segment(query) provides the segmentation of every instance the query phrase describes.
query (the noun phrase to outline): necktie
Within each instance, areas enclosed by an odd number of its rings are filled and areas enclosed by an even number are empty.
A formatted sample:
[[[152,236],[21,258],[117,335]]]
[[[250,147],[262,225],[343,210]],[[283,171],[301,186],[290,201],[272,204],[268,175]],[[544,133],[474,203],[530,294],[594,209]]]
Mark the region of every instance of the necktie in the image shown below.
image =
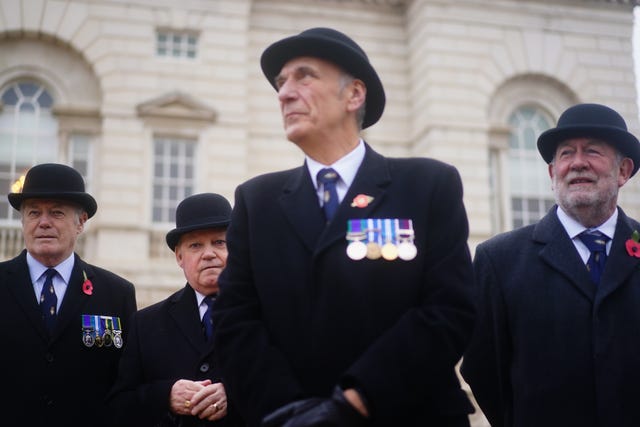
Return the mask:
[[[331,221],[339,206],[339,202],[336,188],[336,184],[339,178],[340,178],[337,172],[331,168],[324,168],[319,171],[317,177],[318,182],[323,185],[323,208],[327,222]]]
[[[204,302],[206,303],[207,307],[202,319],[202,324],[205,336],[207,341],[211,339],[213,332],[212,306],[215,299],[214,297],[209,297],[205,297]]]
[[[601,275],[603,271],[607,255],[606,254],[606,244],[611,239],[597,230],[595,231],[585,231],[578,236],[591,252],[591,254],[586,264],[589,272],[594,283],[599,284]]]
[[[57,313],[57,298],[53,284],[53,278],[57,273],[55,269],[47,269],[44,274],[46,278],[42,290],[40,297],[40,307],[45,325],[50,334],[55,324]]]

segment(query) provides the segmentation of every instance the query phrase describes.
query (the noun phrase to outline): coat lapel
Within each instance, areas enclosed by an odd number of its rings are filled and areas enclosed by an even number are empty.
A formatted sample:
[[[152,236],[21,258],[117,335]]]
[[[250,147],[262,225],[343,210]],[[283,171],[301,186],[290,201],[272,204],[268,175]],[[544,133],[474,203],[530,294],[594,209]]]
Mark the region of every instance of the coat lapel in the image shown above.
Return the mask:
[[[336,241],[345,239],[347,228],[347,220],[352,219],[369,217],[384,200],[387,187],[391,181],[390,174],[387,163],[384,157],[372,150],[369,146],[365,145],[366,149],[365,156],[357,172],[353,182],[341,203],[331,223],[323,229],[316,248],[316,254],[325,249]],[[352,205],[354,198],[361,194],[374,198],[366,207],[359,207]]]
[[[596,298],[598,303],[616,290],[625,283],[630,275],[640,267],[640,259],[629,255],[626,250],[625,243],[631,236],[635,227],[623,211],[620,208],[614,237],[609,255],[607,259],[600,285],[599,284]]]
[[[558,218],[556,211],[557,207],[555,207],[535,226],[532,239],[544,245],[540,251],[539,254],[543,261],[563,275],[575,288],[593,302],[595,297],[596,287],[591,280],[587,270],[575,247]]]
[[[55,340],[74,320],[82,311],[82,308],[91,296],[83,292],[84,274],[82,273],[87,273],[87,278],[91,281],[94,288],[101,285],[95,281],[95,274],[93,269],[90,265],[86,263],[76,254],[72,271],[64,298],[60,308],[57,321],[52,334],[52,340]],[[81,313],[83,314],[101,315],[107,313]]]
[[[319,236],[322,232],[325,225],[324,215],[319,205],[318,199],[306,165],[301,167],[294,169],[283,189],[282,195],[279,197],[278,201],[283,211],[283,214],[294,230],[302,240],[309,251],[313,251]]]
[[[48,337],[43,323],[39,306],[32,286],[26,259],[26,249],[22,253],[12,260],[7,270],[7,283],[10,291],[15,297],[17,304],[21,306],[29,321],[45,341]]]
[[[169,314],[176,324],[182,334],[198,351],[203,352],[208,350],[211,345],[204,338],[201,328],[201,323],[199,313],[196,306],[196,296],[191,286],[187,284],[183,290],[175,294],[171,299],[171,304],[169,310]]]

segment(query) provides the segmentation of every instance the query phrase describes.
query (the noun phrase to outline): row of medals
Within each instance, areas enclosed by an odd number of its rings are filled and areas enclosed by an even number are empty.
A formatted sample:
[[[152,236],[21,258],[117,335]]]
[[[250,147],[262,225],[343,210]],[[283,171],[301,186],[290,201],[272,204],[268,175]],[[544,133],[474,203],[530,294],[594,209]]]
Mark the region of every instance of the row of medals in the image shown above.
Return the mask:
[[[83,326],[83,334],[82,341],[86,347],[93,347],[94,345],[98,347],[109,347],[112,345],[117,348],[121,348],[123,345],[122,331],[119,329],[104,328],[104,332],[100,331],[101,327],[93,327],[93,322],[91,327]],[[86,324],[84,317],[89,315],[83,315],[83,325]],[[99,317],[97,316],[88,316],[91,317]]]
[[[409,261],[415,258],[417,254],[417,248],[413,242],[414,238],[414,231],[412,228],[398,230],[396,227],[397,235],[397,241],[393,241],[387,236],[381,236],[382,229],[376,228],[366,228],[361,231],[354,232],[349,230],[346,237],[350,242],[347,247],[346,252],[348,257],[353,260],[360,260],[366,258],[373,260],[382,258],[386,260],[391,261],[398,259]],[[381,244],[377,241],[380,236],[387,243]],[[367,241],[367,236],[374,236]],[[381,220],[386,222],[391,220]]]

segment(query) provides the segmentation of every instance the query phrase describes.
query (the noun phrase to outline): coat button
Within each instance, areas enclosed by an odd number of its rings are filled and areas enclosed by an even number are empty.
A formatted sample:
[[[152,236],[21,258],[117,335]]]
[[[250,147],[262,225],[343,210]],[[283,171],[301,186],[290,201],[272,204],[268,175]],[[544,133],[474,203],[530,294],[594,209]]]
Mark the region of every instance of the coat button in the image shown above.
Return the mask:
[[[206,363],[201,364],[199,370],[201,371],[199,372],[205,373],[209,371],[210,367],[209,363],[208,363],[204,362]]]

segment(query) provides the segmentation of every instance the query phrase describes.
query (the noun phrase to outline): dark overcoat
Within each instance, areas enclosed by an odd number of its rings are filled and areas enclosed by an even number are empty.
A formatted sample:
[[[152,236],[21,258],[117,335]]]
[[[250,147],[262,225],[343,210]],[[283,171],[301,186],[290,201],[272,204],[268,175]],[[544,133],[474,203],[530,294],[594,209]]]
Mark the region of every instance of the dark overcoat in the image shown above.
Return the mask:
[[[479,319],[472,343],[464,356],[462,372],[493,427],[561,426],[602,427],[640,427],[640,412],[638,408],[638,387],[640,383],[640,259],[629,255],[624,244],[640,226],[620,209],[612,244],[600,284],[596,286],[591,280],[585,265],[558,218],[555,206],[539,223],[497,236],[478,246],[474,260],[476,274]]]
[[[76,255],[71,277],[61,305],[55,327],[49,339],[28,270],[25,250],[14,259],[0,263],[0,340],[2,347],[0,354],[0,376],[5,393],[0,402],[0,424],[8,426],[105,426],[108,413],[104,400],[115,380],[122,349],[113,345],[88,347],[83,342],[82,314],[120,317],[125,347],[127,342],[130,316],[136,311],[135,289],[132,283],[108,271],[86,263]],[[82,289],[85,280],[83,272],[92,283],[92,295],[87,295]]]
[[[461,181],[455,167],[430,159],[390,159],[377,154],[367,144],[365,157],[332,222],[326,225],[307,167],[263,175],[238,186],[228,235],[229,261],[220,279],[221,292],[216,302],[214,338],[220,362],[232,396],[251,426],[257,426],[264,415],[293,400],[313,396],[329,396],[336,385],[359,387],[367,399],[374,425],[423,426],[443,416],[465,417],[472,408],[453,370],[470,338],[474,317],[471,295],[472,269],[467,243],[468,223],[463,203]],[[412,261],[376,259],[351,260],[347,255],[347,220],[364,218],[412,219],[418,256]],[[352,201],[360,194],[373,199],[362,208]]]
[[[211,341],[207,342],[204,336],[194,290],[189,284],[164,300],[140,310],[134,314],[131,323],[129,342],[121,360],[118,378],[109,399],[109,403],[114,412],[114,426],[122,427],[129,426],[141,427],[150,426],[203,426],[238,427],[243,425],[230,401],[227,406],[228,415],[219,421],[211,422],[204,421],[192,416],[177,416],[169,411],[169,397],[172,386],[178,379],[187,379],[197,381],[209,379],[213,382],[221,382],[220,373],[212,359],[214,349]]]

